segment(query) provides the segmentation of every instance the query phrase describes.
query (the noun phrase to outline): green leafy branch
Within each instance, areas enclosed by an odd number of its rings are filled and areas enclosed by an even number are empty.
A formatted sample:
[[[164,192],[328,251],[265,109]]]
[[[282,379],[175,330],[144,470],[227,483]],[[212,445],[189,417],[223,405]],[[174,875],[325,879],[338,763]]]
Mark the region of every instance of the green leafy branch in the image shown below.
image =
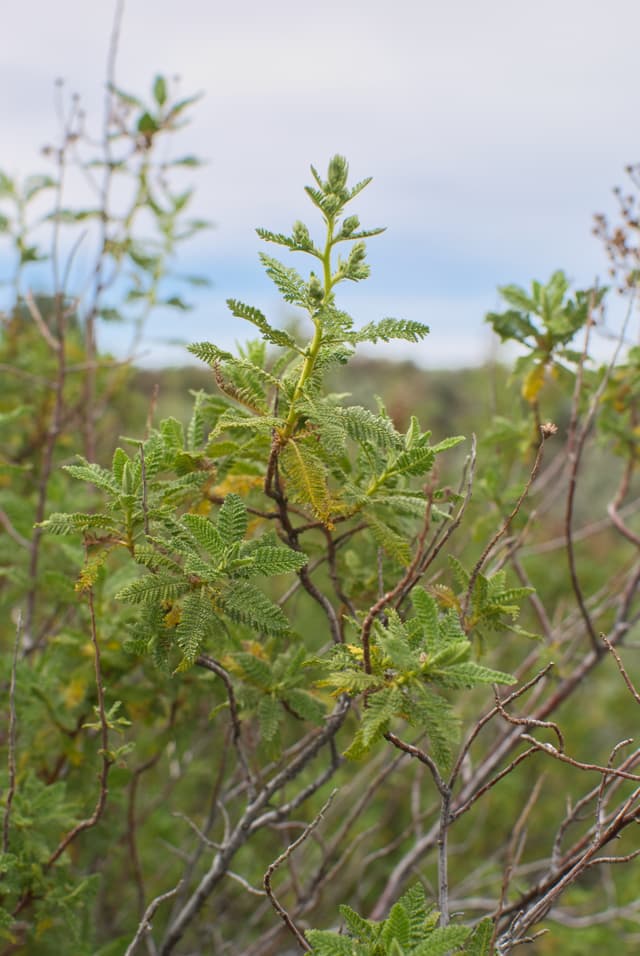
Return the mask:
[[[333,694],[365,695],[366,703],[356,735],[345,755],[359,760],[387,733],[393,720],[401,719],[427,733],[435,763],[444,770],[450,768],[459,725],[449,700],[437,690],[464,690],[483,684],[513,684],[516,680],[509,675],[481,665],[472,660],[472,645],[462,628],[458,614],[452,609],[443,614],[439,610],[435,599],[423,589],[417,588],[411,593],[415,615],[404,622],[394,610],[388,610],[386,623],[375,620],[369,646],[370,670],[363,670],[363,647],[351,643],[334,648],[329,658],[316,661],[326,672],[317,685],[331,688]]]
[[[311,944],[313,956],[446,956],[452,952],[463,953],[467,956],[489,956],[492,925],[491,919],[483,920],[474,930],[461,925],[438,926],[439,913],[427,904],[423,887],[417,884],[404,893],[391,909],[387,918],[379,922],[363,918],[348,905],[340,905],[339,909],[346,928],[346,935],[320,930],[307,930],[306,937]]]

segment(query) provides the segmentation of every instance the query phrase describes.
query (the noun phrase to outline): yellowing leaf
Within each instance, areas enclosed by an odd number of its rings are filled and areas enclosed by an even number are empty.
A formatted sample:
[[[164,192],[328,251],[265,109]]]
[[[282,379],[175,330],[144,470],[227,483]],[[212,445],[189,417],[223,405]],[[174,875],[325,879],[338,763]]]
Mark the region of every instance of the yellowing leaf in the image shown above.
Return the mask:
[[[200,515],[207,516],[210,512],[212,507],[212,503],[206,499],[201,500],[196,507],[192,509],[192,513]]]
[[[286,476],[288,493],[291,500],[310,506],[315,514],[330,530],[333,526],[330,517],[332,506],[329,489],[327,485],[326,465],[305,445],[290,438],[281,456]]]
[[[264,647],[260,642],[248,640],[243,642],[243,648],[249,653],[263,660],[267,660],[269,659]]]
[[[54,920],[50,917],[45,917],[37,921],[35,932],[36,939],[40,939],[46,932],[50,928],[55,925]]]
[[[440,607],[447,608],[454,608],[459,611],[460,609],[460,603],[457,596],[448,585],[435,584],[432,589]]]
[[[67,684],[62,697],[66,709],[71,710],[84,700],[88,683],[87,678],[83,675],[77,675]]]
[[[246,496],[253,489],[262,487],[264,479],[259,475],[233,474],[229,474],[224,480],[213,489],[213,492],[220,497],[226,497],[227,494],[234,493],[242,497]]]
[[[544,384],[546,371],[546,367],[544,362],[533,367],[528,373],[523,383],[521,391],[523,398],[531,404],[535,403],[540,392]]]
[[[102,552],[98,556],[87,561],[80,574],[74,586],[76,592],[82,593],[91,589],[96,582],[100,571],[106,560],[106,552]]]
[[[164,618],[164,623],[167,628],[175,627],[180,622],[181,616],[181,609],[179,605],[173,605]]]

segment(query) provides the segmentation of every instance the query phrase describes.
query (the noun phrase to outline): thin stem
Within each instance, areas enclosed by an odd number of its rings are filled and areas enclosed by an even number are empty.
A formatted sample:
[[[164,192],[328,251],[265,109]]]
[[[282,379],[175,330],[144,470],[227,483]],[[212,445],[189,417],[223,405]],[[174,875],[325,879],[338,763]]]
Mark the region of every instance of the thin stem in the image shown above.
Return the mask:
[[[296,848],[302,844],[319,824],[323,818],[337,792],[335,788],[319,812],[296,840],[288,846],[278,858],[269,865],[263,879],[263,884],[268,897],[274,909],[297,940],[304,951],[311,951],[311,947],[284,908],[275,897],[271,885],[271,877],[278,867],[289,858]]]
[[[9,710],[10,714],[8,736],[8,768],[9,784],[6,796],[3,826],[2,847],[3,853],[7,853],[9,849],[9,839],[11,808],[16,788],[16,730],[17,720],[15,698],[17,662],[22,630],[22,611],[19,609],[17,620],[9,692]]]
[[[300,375],[294,391],[285,425],[282,439],[284,444],[293,435],[298,415],[297,404],[303,392],[305,385],[313,372],[323,339],[323,331],[321,318],[319,314],[330,298],[333,284],[331,269],[331,252],[334,241],[333,237],[335,221],[333,217],[327,217],[327,235],[324,252],[322,257],[324,286],[324,294],[319,309],[314,312],[310,312],[314,327],[314,334],[311,342],[308,347]]]

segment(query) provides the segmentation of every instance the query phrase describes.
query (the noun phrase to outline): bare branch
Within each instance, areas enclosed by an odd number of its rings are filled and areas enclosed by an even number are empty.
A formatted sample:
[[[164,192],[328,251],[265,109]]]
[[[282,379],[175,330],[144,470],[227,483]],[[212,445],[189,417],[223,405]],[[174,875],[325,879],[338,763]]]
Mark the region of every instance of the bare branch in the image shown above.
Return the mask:
[[[630,693],[637,703],[640,703],[640,695],[634,686],[630,678],[616,649],[604,633],[600,635],[600,636],[605,645],[614,658],[625,683]]]
[[[62,347],[61,341],[53,336],[42,315],[36,303],[31,291],[27,291],[24,297],[28,310],[38,330],[42,337],[54,352],[59,352]]]
[[[573,758],[559,750],[550,744],[538,741],[527,733],[521,735],[522,739],[526,740],[538,749],[561,761],[581,770],[597,772],[607,776],[614,776],[629,780],[636,782],[640,782],[640,775],[630,773],[611,767],[607,767],[596,764],[582,762]]]
[[[271,887],[271,878],[276,869],[291,856],[297,847],[301,845],[320,823],[338,791],[334,789],[329,797],[318,813],[295,841],[288,846],[285,850],[275,861],[270,864],[265,873],[263,883],[265,890],[274,909],[305,951],[311,951],[311,947],[284,908],[275,897]]]
[[[13,525],[9,517],[4,510],[0,508],[0,524],[12,540],[21,547],[28,550],[31,546],[31,542],[20,534]]]
[[[227,694],[232,727],[232,738],[238,759],[244,774],[250,798],[255,795],[255,785],[242,743],[242,730],[233,686],[229,675],[225,668],[217,661],[207,655],[199,655],[194,662],[199,666],[209,670],[217,675],[224,683]]]
[[[125,952],[124,956],[133,956],[134,952],[144,935],[151,931],[151,922],[157,910],[162,903],[171,898],[179,891],[182,885],[181,880],[174,888],[156,897],[148,906],[137,929],[134,937]]]
[[[494,547],[509,529],[513,521],[518,514],[525,500],[538,473],[542,461],[547,434],[542,427],[540,433],[540,441],[534,463],[525,486],[512,510],[486,546],[471,572],[467,589],[461,611],[461,621],[466,620],[471,602],[476,581]]]
[[[503,704],[500,699],[497,687],[494,684],[494,691],[497,708],[503,718],[509,723],[516,726],[534,727],[551,729],[555,734],[558,740],[560,751],[564,751],[565,745],[563,735],[557,723],[550,721],[539,720],[531,717],[518,718],[508,714]]]

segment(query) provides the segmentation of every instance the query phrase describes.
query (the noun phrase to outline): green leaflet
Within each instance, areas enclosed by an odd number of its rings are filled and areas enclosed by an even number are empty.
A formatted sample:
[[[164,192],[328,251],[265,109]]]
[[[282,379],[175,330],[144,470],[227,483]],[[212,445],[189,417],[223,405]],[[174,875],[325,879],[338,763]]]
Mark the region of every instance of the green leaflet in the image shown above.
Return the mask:
[[[394,493],[376,494],[370,499],[372,506],[386,508],[387,512],[396,515],[402,515],[414,518],[424,519],[427,505],[427,501],[425,497],[415,492],[401,490]]]
[[[201,342],[197,343],[193,343],[188,346],[188,350],[197,357],[207,364],[214,365],[219,362],[224,361],[233,360],[233,355],[210,342]]]
[[[102,514],[62,513],[51,513],[39,526],[50,533],[57,535],[67,535],[86,531],[90,529],[97,529],[109,531],[113,533],[117,532],[117,524],[110,516]]]
[[[294,339],[285,331],[273,328],[268,322],[266,318],[260,310],[233,299],[227,299],[227,305],[234,316],[250,322],[258,328],[266,341],[270,342],[275,345],[288,348],[299,351],[298,347]]]
[[[190,451],[196,451],[202,448],[205,438],[205,425],[204,406],[206,397],[204,391],[191,392],[194,398],[194,403],[191,417],[187,429],[187,445]]]
[[[517,682],[513,676],[500,671],[487,668],[472,661],[460,663],[455,663],[437,672],[433,677],[441,686],[456,689],[471,688],[481,684],[499,684],[512,685]]]
[[[444,928],[436,928],[427,939],[412,950],[410,956],[449,956],[450,952],[463,945],[468,937],[470,932],[467,927],[455,925],[450,925]]]
[[[411,554],[409,542],[368,508],[364,512],[368,525],[374,538],[378,544],[387,554],[401,565],[405,566],[410,563]]]
[[[183,601],[181,611],[181,617],[176,630],[177,642],[183,654],[183,660],[186,665],[192,664],[206,642],[208,638],[212,637],[220,626],[219,620],[213,609],[210,598],[205,591],[200,591],[188,595]]]
[[[378,322],[366,325],[356,335],[356,340],[375,343],[379,341],[389,342],[393,340],[403,340],[416,343],[429,334],[429,327],[421,323],[413,321],[393,318],[385,318]]]
[[[307,691],[303,689],[294,687],[283,692],[282,698],[296,715],[301,718],[321,726],[325,715],[325,707],[320,701]]]
[[[221,534],[216,526],[207,518],[201,515],[189,514],[182,515],[181,521],[187,528],[201,547],[214,559],[218,561],[222,560],[226,550],[224,541]]]
[[[453,762],[454,749],[458,743],[460,734],[460,720],[455,714],[452,706],[446,699],[419,684],[414,684],[411,689],[411,701],[406,710],[412,725],[426,731],[429,743],[429,750],[439,768],[444,772],[449,770]]]
[[[227,547],[239,542],[243,539],[247,529],[248,519],[246,508],[241,498],[235,494],[228,494],[218,514],[217,529],[223,545]]]
[[[386,920],[380,937],[380,941],[389,948],[394,941],[400,945],[402,953],[410,946],[411,934],[411,925],[409,915],[405,907],[402,902],[398,901],[392,908]]]
[[[233,655],[234,659],[242,670],[244,678],[256,686],[263,690],[270,690],[274,680],[272,669],[266,661],[252,654],[240,652]]]
[[[281,609],[276,605],[261,591],[246,581],[233,581],[221,595],[220,600],[227,614],[234,620],[247,625],[259,632],[263,632],[267,634],[282,634],[289,630],[289,622]]]
[[[441,615],[434,598],[421,588],[416,588],[412,595],[415,617],[404,622],[393,608],[386,609],[386,622],[376,621],[369,634],[370,674],[362,668],[363,655],[351,644],[336,647],[326,659],[318,661],[325,674],[316,684],[334,688],[334,693],[367,694],[356,735],[344,755],[357,759],[365,755],[374,743],[386,733],[394,719],[401,719],[425,732],[429,742],[429,750],[437,765],[445,772],[451,766],[459,735],[459,721],[449,701],[438,693],[435,688],[462,690],[485,684],[512,684],[516,681],[511,675],[479,664],[471,659],[472,646],[461,626],[458,614],[452,609]]]
[[[433,448],[426,446],[416,446],[404,452],[398,456],[394,462],[391,470],[393,474],[397,474],[413,476],[422,476],[431,470],[435,461],[435,452]]]
[[[116,595],[116,599],[125,603],[154,605],[166,601],[171,601],[183,594],[188,588],[187,582],[166,577],[161,574],[150,574],[137,579],[120,590]]]
[[[65,465],[64,469],[73,477],[93,484],[97,487],[107,492],[117,493],[121,490],[119,485],[110,471],[94,463],[87,462],[86,459],[81,459],[82,464],[78,465]]]
[[[346,904],[340,904],[339,909],[340,913],[350,934],[366,942],[373,942],[378,934],[379,925],[372,921],[360,916],[356,911]]]
[[[387,688],[368,697],[368,705],[363,713],[360,726],[352,743],[343,755],[353,759],[360,759],[370,750],[374,742],[382,737],[386,731],[391,720],[402,708],[402,698],[400,692],[397,688]]]
[[[453,436],[445,439],[435,445],[431,446],[434,453],[439,454],[457,445],[466,440],[464,436]]]
[[[363,945],[350,939],[329,932],[318,930],[308,930],[305,935],[311,945],[314,956],[369,956],[371,950]]]
[[[438,608],[435,599],[422,588],[416,588],[412,593],[412,600],[415,613],[422,629],[427,646],[429,650],[436,650],[438,646],[438,641],[440,632],[439,627],[439,621]]]
[[[466,943],[464,952],[466,956],[492,956],[492,951],[491,942],[493,934],[494,925],[492,919],[488,917],[480,922],[475,928],[468,942]]]
[[[274,740],[278,734],[281,721],[284,715],[282,708],[278,700],[275,696],[265,695],[260,698],[257,712],[261,739],[266,742],[270,742]]]
[[[437,924],[439,914],[435,912],[433,906],[427,903],[424,887],[419,882],[407,889],[398,902],[403,906],[408,915],[409,921],[409,946],[413,947],[419,944],[429,932],[433,930]]]
[[[370,442],[383,450],[401,449],[403,444],[402,438],[396,430],[390,420],[374,414],[362,406],[347,406],[341,410],[341,417],[344,422],[347,433],[351,438],[361,443]]]
[[[285,301],[303,307],[307,304],[307,287],[301,275],[294,269],[286,266],[277,260],[261,252],[259,256],[267,274],[277,287]]]
[[[298,571],[307,563],[308,559],[305,554],[287,548],[266,546],[258,549],[253,552],[251,565],[249,569],[252,574],[271,576]]]

